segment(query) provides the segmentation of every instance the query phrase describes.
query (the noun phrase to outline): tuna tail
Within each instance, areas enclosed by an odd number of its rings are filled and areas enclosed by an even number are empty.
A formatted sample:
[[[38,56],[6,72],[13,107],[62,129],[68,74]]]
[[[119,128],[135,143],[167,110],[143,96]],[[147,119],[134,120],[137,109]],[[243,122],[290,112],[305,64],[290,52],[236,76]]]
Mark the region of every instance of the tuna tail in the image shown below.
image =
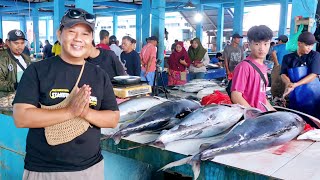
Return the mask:
[[[194,175],[194,179],[197,179],[199,177],[200,171],[200,165],[201,161],[200,158],[200,154],[198,154],[196,155],[184,158],[180,160],[170,163],[158,170],[159,171],[163,171],[172,167],[180,166],[185,164],[189,164],[193,167],[192,168]]]
[[[117,132],[110,137],[114,140],[115,144],[114,142],[115,145],[119,144],[120,141],[122,137],[122,135],[119,131]]]

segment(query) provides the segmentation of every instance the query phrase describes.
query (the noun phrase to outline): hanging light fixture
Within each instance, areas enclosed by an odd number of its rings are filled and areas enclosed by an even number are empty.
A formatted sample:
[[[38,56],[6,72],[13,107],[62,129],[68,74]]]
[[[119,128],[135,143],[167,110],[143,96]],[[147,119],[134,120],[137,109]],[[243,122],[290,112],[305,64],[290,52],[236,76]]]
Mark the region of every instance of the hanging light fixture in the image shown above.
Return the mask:
[[[186,9],[192,9],[196,8],[195,5],[190,1],[192,0],[189,0],[183,8]]]

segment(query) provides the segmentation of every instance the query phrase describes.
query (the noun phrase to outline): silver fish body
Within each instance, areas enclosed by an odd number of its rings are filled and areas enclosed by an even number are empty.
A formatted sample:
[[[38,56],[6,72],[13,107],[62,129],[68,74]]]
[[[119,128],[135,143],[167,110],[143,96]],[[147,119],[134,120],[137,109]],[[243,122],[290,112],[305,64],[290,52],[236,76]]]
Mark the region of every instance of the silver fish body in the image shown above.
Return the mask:
[[[293,113],[287,112],[276,112],[272,113],[259,116],[253,119],[247,119],[242,121],[238,124],[220,141],[212,145],[207,149],[201,152],[201,160],[211,159],[218,155],[223,154],[227,154],[237,152],[244,152],[255,151],[269,148],[275,146],[283,144],[293,139],[298,136],[300,132],[304,129],[305,122],[301,117]]]
[[[230,106],[232,107],[221,105],[217,105],[215,106],[208,106],[198,109],[184,118],[181,123],[168,130],[163,132],[157,139],[155,142],[155,145],[162,145],[160,144],[166,145],[166,144],[177,140],[197,138],[201,138],[210,137],[221,133],[228,129],[234,125],[239,121],[242,116],[244,111],[241,107],[237,106]]]
[[[298,136],[304,128],[305,124],[304,120],[296,114],[289,112],[272,112],[250,119],[246,119],[240,122],[234,127],[230,130],[228,134],[218,142],[210,145],[202,150],[197,154],[171,163],[160,169],[163,170],[173,167],[178,166],[185,164],[191,164],[194,174],[194,179],[197,179],[200,173],[200,160],[210,160],[219,155],[242,152],[246,152],[262,150],[268,148],[286,143]]]
[[[167,99],[156,97],[149,96],[145,96],[145,97],[136,98],[128,100],[119,104],[120,118],[119,122],[122,123],[126,121],[133,120],[134,120],[140,116],[144,111],[152,107],[160,104],[166,101],[167,101]]]
[[[112,136],[116,143],[120,142],[121,137],[128,136],[132,134],[148,131],[157,131],[161,130],[165,128],[170,128],[177,124],[180,121],[177,121],[177,117],[186,113],[189,113],[201,107],[199,103],[195,101],[184,99],[180,99],[182,100],[168,101],[164,102],[151,108],[147,110],[133,122],[128,124],[127,126],[121,129]]]

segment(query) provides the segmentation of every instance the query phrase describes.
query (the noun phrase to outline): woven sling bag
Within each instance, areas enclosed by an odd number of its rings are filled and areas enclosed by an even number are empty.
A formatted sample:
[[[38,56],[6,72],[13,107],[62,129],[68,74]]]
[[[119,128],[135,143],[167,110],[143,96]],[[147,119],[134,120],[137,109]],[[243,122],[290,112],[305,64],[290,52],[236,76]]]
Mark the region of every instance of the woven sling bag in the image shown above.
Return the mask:
[[[77,118],[70,119],[61,123],[53,125],[54,126],[45,127],[45,136],[47,141],[49,145],[57,145],[69,142],[82,134],[87,131],[90,125],[87,121],[79,117],[75,117]],[[70,101],[75,95],[76,89],[81,78],[84,69],[85,63],[84,63],[81,70],[76,83],[73,88],[70,94],[61,102],[55,105],[50,106],[46,106],[41,104],[41,108],[46,109],[59,109],[64,108],[68,105]]]

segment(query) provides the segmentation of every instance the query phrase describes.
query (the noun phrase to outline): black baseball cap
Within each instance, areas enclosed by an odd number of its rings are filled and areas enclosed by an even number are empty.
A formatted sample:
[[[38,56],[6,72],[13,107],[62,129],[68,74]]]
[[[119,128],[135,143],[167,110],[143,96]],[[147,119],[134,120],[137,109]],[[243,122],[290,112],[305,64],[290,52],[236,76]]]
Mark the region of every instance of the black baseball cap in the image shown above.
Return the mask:
[[[239,35],[241,34],[236,33],[232,35],[232,38],[243,38],[243,36]]]
[[[88,25],[91,29],[93,32],[95,28],[95,16],[80,8],[73,8],[75,9],[71,9],[67,10],[65,14],[62,18],[60,22],[60,29],[61,27],[62,26],[68,28],[70,28],[77,24],[84,24]]]
[[[313,45],[314,43],[318,43],[317,42],[314,35],[311,33],[306,31],[304,32],[303,33],[299,35],[298,40],[300,42],[302,42],[308,45]]]
[[[152,40],[159,42],[158,37],[154,36],[152,36],[147,39]]]
[[[114,35],[110,36],[109,39],[110,43],[115,43],[117,40],[116,36]]]
[[[7,36],[7,40],[12,41],[16,41],[20,39],[24,40],[28,40],[25,38],[25,34],[20,30],[14,29],[16,30],[13,30],[9,31],[9,32]]]
[[[279,37],[274,40],[278,40],[279,41],[280,40],[285,43],[288,41],[288,37],[285,35],[280,35]]]

